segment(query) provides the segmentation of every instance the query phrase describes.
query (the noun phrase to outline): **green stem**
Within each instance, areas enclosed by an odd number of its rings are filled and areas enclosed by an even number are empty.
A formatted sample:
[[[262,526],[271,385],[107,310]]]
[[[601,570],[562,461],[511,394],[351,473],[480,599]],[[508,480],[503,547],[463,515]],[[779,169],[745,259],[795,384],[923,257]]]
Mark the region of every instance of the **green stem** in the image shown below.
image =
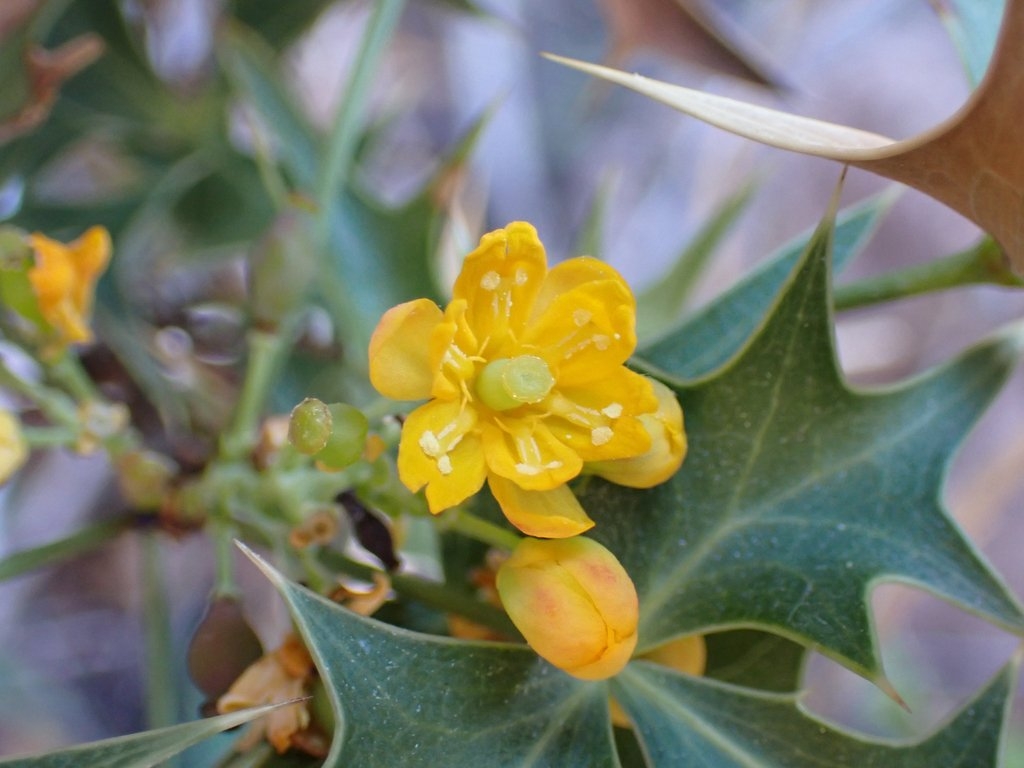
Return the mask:
[[[837,310],[846,310],[931,292],[939,291],[973,284],[990,284],[1002,286],[1024,287],[1024,280],[1010,270],[1000,249],[991,238],[986,237],[977,245],[969,249],[935,261],[898,270],[851,284],[838,286],[835,292],[835,305]]]
[[[320,294],[336,322],[346,335],[345,342],[360,346],[369,339],[369,332],[364,320],[348,298],[352,291],[336,266],[327,263],[331,237],[331,224],[339,192],[348,181],[355,152],[362,131],[371,82],[404,6],[404,0],[378,0],[375,4],[342,97],[339,101],[316,190],[317,218],[314,243],[323,263]],[[356,373],[365,373],[360,363],[356,363]]]
[[[77,434],[80,427],[76,408],[72,401],[62,392],[24,379],[13,372],[4,364],[0,361],[0,384],[23,396],[35,404],[52,423],[73,430]]]
[[[159,540],[155,532],[147,532],[142,537],[142,562],[144,643],[146,679],[146,706],[147,726],[152,729],[174,724],[177,719],[175,688],[171,662],[174,657],[170,642],[171,634],[169,611],[164,586],[164,577]]]
[[[34,449],[39,448],[66,447],[75,445],[78,438],[77,432],[62,426],[54,426],[52,427],[22,427],[22,433],[30,447]]]
[[[132,525],[132,517],[119,517],[94,523],[66,537],[50,543],[12,554],[0,560],[0,582],[23,574],[36,569],[63,562],[79,554],[90,551],[104,543],[115,538]]]
[[[102,399],[93,381],[89,378],[77,357],[66,351],[61,356],[47,366],[47,372],[50,378],[58,384],[79,403]]]
[[[480,518],[460,508],[455,508],[441,516],[441,525],[475,540],[485,543],[497,548],[511,551],[515,549],[522,540],[519,535],[505,528]]]
[[[339,102],[328,144],[327,154],[317,188],[317,199],[320,209],[322,231],[326,234],[326,225],[331,207],[343,182],[348,179],[349,171],[362,126],[370,85],[384,51],[404,6],[404,0],[379,0],[375,5],[342,98]]]
[[[519,638],[520,634],[506,614],[497,607],[482,602],[466,592],[454,589],[446,585],[406,574],[394,573],[389,575],[393,588],[401,595],[442,611],[454,613],[513,638]],[[378,569],[353,561],[336,551],[324,549],[318,555],[321,562],[332,570],[363,581],[373,581],[373,573],[380,573]]]
[[[271,333],[253,329],[248,336],[249,356],[241,392],[231,422],[221,437],[221,456],[226,459],[235,460],[243,458],[254,445],[259,420],[270,392],[277,369],[280,355],[285,351],[290,333]]]
[[[215,573],[214,598],[225,597],[236,597],[239,592],[235,579],[234,570],[234,558],[235,548],[234,543],[235,531],[232,525],[226,521],[218,520],[212,523],[215,551]]]

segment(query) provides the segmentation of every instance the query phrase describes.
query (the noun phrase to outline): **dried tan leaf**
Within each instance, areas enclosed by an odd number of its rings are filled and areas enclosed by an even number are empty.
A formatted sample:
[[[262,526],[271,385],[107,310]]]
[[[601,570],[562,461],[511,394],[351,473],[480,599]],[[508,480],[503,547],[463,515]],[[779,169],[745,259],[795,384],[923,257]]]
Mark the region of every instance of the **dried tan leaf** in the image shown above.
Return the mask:
[[[635,90],[683,112],[734,133],[776,147],[838,161],[873,172],[915,188],[939,200],[985,229],[999,242],[1017,273],[1024,273],[1024,145],[1020,129],[1024,109],[1024,0],[1008,0],[997,45],[987,74],[968,102],[953,116],[932,129],[902,141],[840,125],[828,123],[672,85],[604,67],[552,56],[553,60]]]
[[[41,0],[4,0],[0,5],[0,42],[5,41],[14,31],[23,27],[41,6]]]
[[[83,34],[50,51],[39,46],[30,47],[25,56],[24,63],[30,89],[30,98],[17,112],[0,123],[0,145],[17,136],[32,130],[46,119],[57,97],[61,84],[97,59],[102,54],[104,46],[101,38],[92,34]]]
[[[651,49],[673,58],[700,65],[714,71],[763,85],[778,86],[779,79],[752,42],[704,0],[598,0],[611,34],[612,45],[606,61],[610,66],[621,66],[635,50]]]

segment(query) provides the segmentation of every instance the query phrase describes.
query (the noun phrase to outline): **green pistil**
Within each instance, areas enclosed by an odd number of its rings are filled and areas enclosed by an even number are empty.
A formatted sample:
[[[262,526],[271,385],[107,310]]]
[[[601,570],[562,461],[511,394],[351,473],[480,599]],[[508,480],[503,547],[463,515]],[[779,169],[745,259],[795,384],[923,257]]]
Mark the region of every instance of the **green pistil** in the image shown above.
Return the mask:
[[[476,379],[476,392],[481,401],[491,409],[501,411],[513,409],[521,405],[537,403],[543,400],[551,390],[554,384],[554,378],[544,360],[539,357],[531,355],[525,355],[512,358],[494,360],[486,365]]]

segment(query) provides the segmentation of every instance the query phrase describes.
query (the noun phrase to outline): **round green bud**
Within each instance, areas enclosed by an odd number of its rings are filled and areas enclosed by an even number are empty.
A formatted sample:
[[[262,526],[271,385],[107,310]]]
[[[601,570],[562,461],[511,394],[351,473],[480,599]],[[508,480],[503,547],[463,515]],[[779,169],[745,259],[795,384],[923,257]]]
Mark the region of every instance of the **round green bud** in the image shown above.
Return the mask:
[[[333,427],[325,446],[315,454],[315,459],[326,468],[335,470],[342,469],[358,461],[362,456],[368,430],[368,422],[364,414],[353,406],[343,403],[329,405]]]
[[[315,455],[326,447],[332,435],[333,420],[330,408],[323,402],[315,398],[306,398],[293,409],[289,423],[288,439],[292,446],[301,453],[307,455]]]

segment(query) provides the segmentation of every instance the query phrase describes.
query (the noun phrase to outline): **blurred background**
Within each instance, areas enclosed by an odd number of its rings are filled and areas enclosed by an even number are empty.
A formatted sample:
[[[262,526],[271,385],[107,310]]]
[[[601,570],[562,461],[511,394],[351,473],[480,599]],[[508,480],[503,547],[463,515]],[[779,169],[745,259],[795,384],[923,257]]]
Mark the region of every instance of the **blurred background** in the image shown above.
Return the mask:
[[[409,0],[371,89],[371,129],[362,136],[353,182],[377,210],[400,209],[421,193],[444,157],[476,125],[481,131],[466,161],[442,189],[451,218],[438,236],[438,286],[482,232],[520,218],[535,223],[553,260],[592,251],[621,270],[639,292],[660,279],[706,220],[752,184],[749,202],[718,247],[689,301],[692,309],[716,295],[822,216],[841,170],[837,164],[760,147],[540,58],[542,50],[596,62],[902,139],[952,116],[969,95],[970,83],[934,3],[921,0],[516,0]],[[287,91],[316,130],[327,131],[357,52],[371,5],[357,0],[282,4],[207,0],[42,3],[52,22],[50,46],[92,29],[104,33],[109,55],[67,80],[44,131],[0,145],[0,218],[59,236],[101,222],[115,233],[115,262],[101,298],[118,310],[99,315],[100,335],[121,359],[152,359],[172,391],[161,411],[181,427],[170,436],[177,456],[200,462],[232,391],[242,347],[245,248],[272,219],[255,157],[286,151],[233,92],[223,35],[248,22],[279,55]],[[65,565],[0,583],[0,755],[55,747],[146,728],[143,671],[146,654],[163,653],[177,683],[178,719],[192,719],[201,700],[184,675],[184,653],[214,581],[208,543],[183,533],[180,537],[126,537]],[[806,665],[807,709],[858,730],[903,738],[933,729],[1005,663],[1018,643],[1013,637],[916,589],[886,583],[873,596],[884,665],[912,712],[901,710],[870,685],[816,655]],[[836,325],[841,360],[851,383],[883,386],[929,368],[1024,314],[1024,295],[994,288],[969,288],[841,314]],[[950,511],[1018,596],[1024,593],[1024,431],[1024,376],[1016,375],[975,430],[953,464],[945,498]],[[102,460],[54,454],[38,455],[16,483],[0,492],[0,556],[51,540],[119,502]],[[840,283],[947,255],[973,244],[980,234],[969,222],[910,189],[901,193],[863,254],[839,277]],[[336,350],[328,321],[307,328],[307,376],[281,395],[281,410],[328,381]],[[274,645],[289,625],[283,608],[254,570],[242,564],[248,616],[267,645]],[[163,650],[143,643],[148,606],[165,600],[171,629]],[[849,204],[888,188],[884,180],[852,169],[843,187]],[[1024,766],[1024,712],[1017,706],[1005,765]],[[86,359],[116,388],[124,379],[99,348]],[[147,592],[146,569],[163,571],[167,589]],[[174,409],[180,392],[204,394],[189,412]],[[127,337],[144,326],[145,349],[133,350]]]

